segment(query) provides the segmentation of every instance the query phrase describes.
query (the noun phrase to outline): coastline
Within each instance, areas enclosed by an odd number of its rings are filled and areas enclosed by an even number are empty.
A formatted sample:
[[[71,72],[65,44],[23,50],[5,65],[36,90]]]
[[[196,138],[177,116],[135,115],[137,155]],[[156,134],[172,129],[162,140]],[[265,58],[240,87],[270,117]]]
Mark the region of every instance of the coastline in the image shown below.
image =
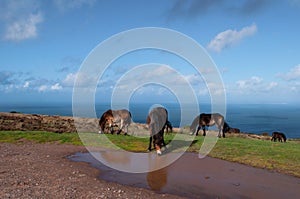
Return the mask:
[[[300,104],[228,104],[225,119],[230,127],[237,128],[246,133],[255,134],[260,134],[264,132],[268,132],[270,136],[275,131],[284,132],[288,138],[300,138],[300,133],[298,130],[298,118],[300,118]],[[68,116],[73,117],[72,108],[72,104],[56,103],[36,103],[34,104],[5,104],[0,105],[0,112],[20,112],[26,114],[34,114]],[[190,118],[181,118],[181,111],[189,112],[189,109],[181,110],[179,105],[175,103],[165,103],[162,105],[167,108],[170,117],[169,119],[174,127],[186,126],[191,124]],[[152,104],[146,102],[144,103],[131,103],[128,108],[132,114],[134,122],[139,123],[145,123],[147,115]],[[99,103],[94,105],[98,118],[104,112],[111,107],[111,103]],[[199,109],[201,113],[209,113],[212,107],[208,104],[199,104]],[[118,106],[120,109],[128,106],[122,105]]]
[[[4,112],[0,112],[0,131],[4,130],[9,131],[44,131],[58,133],[66,133],[87,132],[96,133],[99,131],[98,118],[76,118],[68,116],[48,115],[34,114],[12,113]],[[271,139],[271,135],[261,135],[252,133],[243,132],[239,133],[229,133],[234,136],[238,136],[246,138],[259,139],[267,140]],[[146,129],[145,124],[137,123],[133,123],[132,128],[136,130],[139,129]],[[183,129],[177,128],[173,128],[174,132],[179,132]],[[291,138],[288,140],[300,139],[300,138]]]

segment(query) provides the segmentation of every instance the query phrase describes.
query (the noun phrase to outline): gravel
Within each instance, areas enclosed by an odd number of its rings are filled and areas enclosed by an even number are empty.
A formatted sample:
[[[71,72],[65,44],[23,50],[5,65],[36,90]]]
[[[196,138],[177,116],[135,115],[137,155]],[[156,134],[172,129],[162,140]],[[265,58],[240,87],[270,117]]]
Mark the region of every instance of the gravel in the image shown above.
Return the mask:
[[[149,190],[141,188],[126,186],[114,183],[108,182],[98,179],[100,171],[90,166],[86,163],[76,162],[72,162],[65,157],[77,152],[86,152],[85,148],[81,146],[62,144],[39,144],[23,140],[16,144],[6,143],[0,143],[0,198],[181,198],[177,196],[165,194],[159,194]]]

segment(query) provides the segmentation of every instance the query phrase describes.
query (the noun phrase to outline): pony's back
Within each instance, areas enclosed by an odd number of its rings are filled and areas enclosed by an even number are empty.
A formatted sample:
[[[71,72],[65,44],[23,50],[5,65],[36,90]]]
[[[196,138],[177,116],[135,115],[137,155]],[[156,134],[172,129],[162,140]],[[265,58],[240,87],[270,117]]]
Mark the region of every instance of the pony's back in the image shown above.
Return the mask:
[[[157,107],[152,109],[147,117],[146,121],[149,126],[151,130],[151,134],[153,135],[158,133],[159,131],[163,129],[165,125],[168,120],[168,113],[166,109],[162,107]]]

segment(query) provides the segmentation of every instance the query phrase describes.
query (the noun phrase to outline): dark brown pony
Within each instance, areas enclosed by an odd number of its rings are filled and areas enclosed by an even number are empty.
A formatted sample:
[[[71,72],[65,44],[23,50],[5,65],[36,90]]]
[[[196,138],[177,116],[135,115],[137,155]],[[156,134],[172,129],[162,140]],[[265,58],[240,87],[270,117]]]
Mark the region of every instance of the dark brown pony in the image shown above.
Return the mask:
[[[115,126],[119,126],[119,130],[118,130],[117,134],[120,134],[124,128],[125,134],[125,136],[128,132],[128,127],[131,123],[132,120],[131,115],[131,114],[128,110],[124,109],[120,110],[112,110],[110,109],[103,113],[99,121],[100,130],[99,133],[104,133],[106,128],[108,127],[111,134],[113,134],[113,127]],[[120,127],[119,125],[116,125],[120,123]]]
[[[278,132],[273,132],[272,135],[271,141],[272,141],[276,142],[277,138],[279,142],[284,142],[282,141],[286,142],[286,137],[284,133]]]
[[[207,114],[203,113],[199,115],[193,120],[193,121],[190,127],[190,131],[192,132],[192,136],[196,131],[196,134],[197,136],[200,129],[203,129],[203,136],[207,135],[206,134],[206,127],[212,126],[216,125],[216,126],[218,129],[219,130],[218,137],[221,137],[221,131],[223,136],[225,139],[225,132],[230,128],[228,124],[224,121],[224,117],[220,114],[218,113]],[[196,129],[196,127],[198,127],[197,130]]]
[[[166,132],[167,133],[171,132],[172,133],[173,132],[173,128],[172,124],[168,121],[167,121],[165,126]]]
[[[156,149],[157,154],[160,155],[162,154],[161,149],[162,146],[166,147],[166,145],[164,141],[164,130],[166,125],[170,125],[170,123],[168,120],[168,113],[166,109],[162,107],[155,107],[157,108],[153,108],[149,114],[146,120],[146,122],[148,125],[150,132],[150,137],[148,151],[151,151],[151,144],[153,139],[153,144],[155,149]]]

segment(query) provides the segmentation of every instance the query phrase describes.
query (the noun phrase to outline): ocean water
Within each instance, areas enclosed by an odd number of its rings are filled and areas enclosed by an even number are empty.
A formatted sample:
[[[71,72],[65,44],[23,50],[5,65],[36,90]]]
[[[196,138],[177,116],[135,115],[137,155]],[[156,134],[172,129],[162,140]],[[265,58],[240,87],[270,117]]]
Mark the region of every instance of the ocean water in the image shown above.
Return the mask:
[[[259,134],[263,132],[267,132],[270,134],[274,131],[284,132],[288,138],[300,138],[300,132],[299,128],[300,122],[300,105],[278,104],[228,104],[225,118],[230,127],[238,128],[243,132]],[[50,104],[38,105],[34,104],[22,105],[0,105],[0,112],[8,112],[15,111],[24,113],[35,114],[55,115],[68,116],[72,116],[72,104]],[[177,127],[182,126],[190,125],[191,121],[181,117],[181,112],[193,112],[190,110],[181,110],[180,105],[173,103],[171,104],[161,104],[167,108],[169,115],[169,119],[173,126]],[[145,123],[147,115],[150,109],[153,105],[148,103],[130,104],[129,109],[132,114],[133,120],[134,122]],[[95,109],[98,117],[100,117],[106,110],[110,108],[110,104],[96,104]],[[200,112],[210,113],[210,104],[202,104],[200,107]],[[194,118],[196,115],[190,117]]]

